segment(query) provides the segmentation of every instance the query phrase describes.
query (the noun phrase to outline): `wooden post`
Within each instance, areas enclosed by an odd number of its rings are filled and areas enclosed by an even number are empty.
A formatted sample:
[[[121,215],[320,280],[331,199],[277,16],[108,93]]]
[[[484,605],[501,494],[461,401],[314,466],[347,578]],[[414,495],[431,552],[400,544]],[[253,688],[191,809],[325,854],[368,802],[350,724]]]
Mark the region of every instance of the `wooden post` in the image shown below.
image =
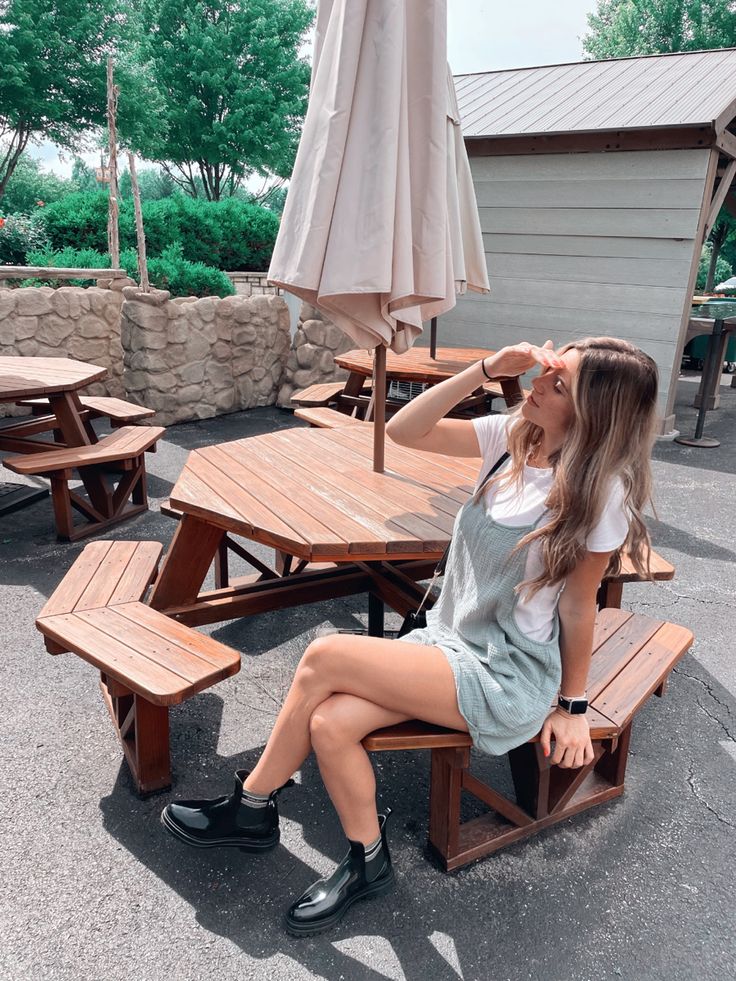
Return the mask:
[[[109,168],[110,172],[109,191],[108,232],[108,247],[112,268],[119,268],[120,262],[118,215],[117,147],[116,120],[117,102],[119,90],[113,83],[113,61],[112,56],[108,56],[107,65],[107,113],[109,137]]]
[[[386,347],[380,343],[375,350],[373,381],[373,397],[374,410],[373,415],[374,437],[374,460],[373,471],[380,473],[384,472],[385,446],[386,385]]]
[[[146,247],[139,188],[137,178],[134,156],[130,151],[127,155],[131,181],[131,185],[134,203],[136,228],[137,252],[140,287],[145,294],[150,291],[147,266]]]

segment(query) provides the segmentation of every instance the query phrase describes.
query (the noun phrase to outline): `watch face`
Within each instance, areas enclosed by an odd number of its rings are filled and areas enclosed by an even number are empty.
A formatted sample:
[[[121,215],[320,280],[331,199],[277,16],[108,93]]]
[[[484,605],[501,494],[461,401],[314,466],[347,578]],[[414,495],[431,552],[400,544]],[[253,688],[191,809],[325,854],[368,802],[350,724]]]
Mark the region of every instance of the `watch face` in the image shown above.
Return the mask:
[[[558,705],[570,714],[583,714],[587,713],[588,703],[587,699],[582,698],[578,699],[568,699],[561,696],[558,699]]]

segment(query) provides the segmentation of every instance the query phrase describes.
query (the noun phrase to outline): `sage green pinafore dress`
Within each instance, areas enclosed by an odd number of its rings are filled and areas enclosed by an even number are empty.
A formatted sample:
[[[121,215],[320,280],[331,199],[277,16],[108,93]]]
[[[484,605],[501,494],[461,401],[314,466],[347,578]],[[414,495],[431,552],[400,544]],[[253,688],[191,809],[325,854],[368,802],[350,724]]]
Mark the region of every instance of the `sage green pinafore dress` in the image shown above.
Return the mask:
[[[516,544],[543,519],[523,527],[509,527],[492,519],[482,498],[477,504],[471,499],[460,509],[455,522],[441,593],[434,607],[426,612],[427,626],[407,633],[401,640],[441,648],[454,673],[459,711],[466,720],[474,746],[487,754],[500,755],[528,740],[541,729],[560,686],[561,670],[559,643],[559,621],[555,615],[553,635],[547,643],[534,640],[519,631],[514,614],[518,597],[513,588],[524,579],[527,549],[512,553]]]

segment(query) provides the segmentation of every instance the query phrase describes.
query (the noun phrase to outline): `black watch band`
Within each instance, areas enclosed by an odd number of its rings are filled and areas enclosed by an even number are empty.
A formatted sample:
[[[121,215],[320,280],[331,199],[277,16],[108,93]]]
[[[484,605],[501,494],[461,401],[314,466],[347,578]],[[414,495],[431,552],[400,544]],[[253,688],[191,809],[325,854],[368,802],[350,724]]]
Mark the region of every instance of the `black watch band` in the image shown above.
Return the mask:
[[[558,706],[570,715],[585,714],[588,708],[588,702],[587,698],[582,697],[568,698],[558,695]]]

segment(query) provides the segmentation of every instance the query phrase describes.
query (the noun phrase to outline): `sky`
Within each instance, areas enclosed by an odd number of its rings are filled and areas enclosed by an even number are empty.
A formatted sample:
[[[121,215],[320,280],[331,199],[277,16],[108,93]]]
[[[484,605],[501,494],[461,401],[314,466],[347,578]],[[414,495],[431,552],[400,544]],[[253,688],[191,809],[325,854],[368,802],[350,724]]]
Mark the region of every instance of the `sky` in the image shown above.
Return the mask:
[[[509,0],[448,0],[448,59],[454,74],[490,71],[500,69],[560,63],[582,60],[582,37],[587,31],[587,14],[596,8],[594,0]],[[30,153],[42,161],[43,168],[66,177],[71,176],[72,155],[60,157],[54,144],[45,143],[40,147],[33,147]],[[80,154],[92,166],[99,165],[99,151]]]

